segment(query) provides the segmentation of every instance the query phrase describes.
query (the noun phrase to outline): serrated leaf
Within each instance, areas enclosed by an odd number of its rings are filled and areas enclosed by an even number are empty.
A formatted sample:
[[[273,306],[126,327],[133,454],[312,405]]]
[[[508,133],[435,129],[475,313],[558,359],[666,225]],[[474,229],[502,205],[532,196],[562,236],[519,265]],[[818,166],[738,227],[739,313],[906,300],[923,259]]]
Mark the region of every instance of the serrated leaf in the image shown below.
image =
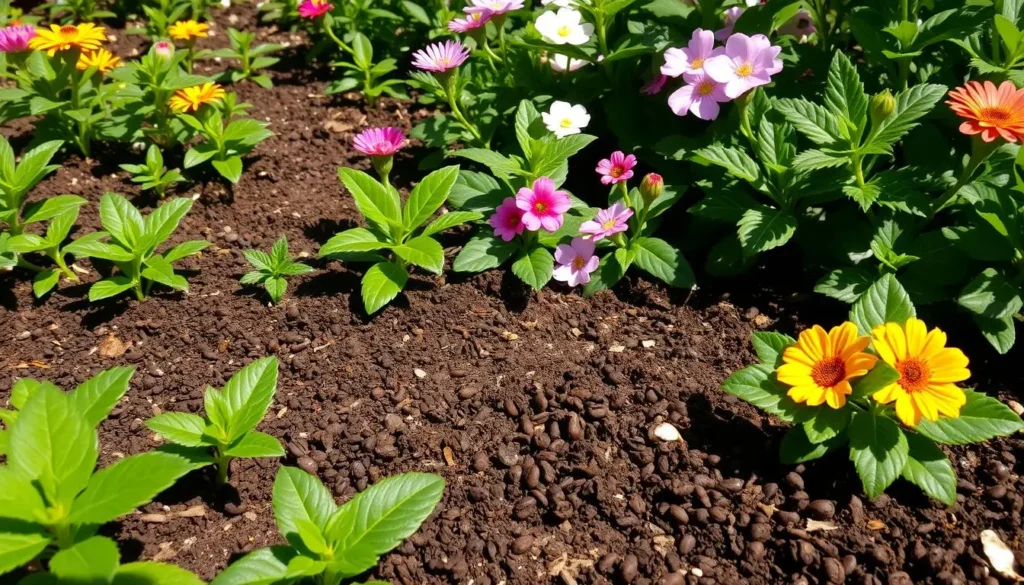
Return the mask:
[[[966,285],[957,300],[960,305],[977,315],[991,319],[1001,319],[1014,315],[1024,307],[1024,301],[1021,297],[1020,289],[1012,284],[996,270],[992,268],[988,268]]]
[[[691,267],[682,254],[678,250],[660,238],[646,237],[635,240],[629,250],[634,253],[633,262],[640,268],[671,286],[677,288],[691,288],[695,283],[695,277]]]
[[[917,120],[927,115],[944,96],[947,90],[945,86],[934,84],[923,84],[914,86],[896,96],[896,105],[893,113],[880,124],[871,141],[866,147],[891,145],[897,142],[908,132],[918,125]]]
[[[814,288],[816,292],[847,303],[855,303],[871,286],[875,280],[875,273],[865,268],[859,267],[848,267],[833,270],[820,279]]]
[[[774,368],[778,368],[783,363],[782,358],[785,348],[796,343],[796,340],[789,336],[774,332],[754,332],[752,336],[752,344],[757,355],[761,362]]]
[[[699,150],[694,153],[710,162],[723,168],[731,174],[756,186],[760,182],[761,176],[760,169],[757,164],[745,151],[732,147],[727,147],[717,144],[713,144],[705,148]]]
[[[847,119],[855,129],[862,130],[867,127],[868,115],[868,98],[857,70],[846,55],[841,51],[836,51],[828,71],[825,98],[826,105],[835,116]]]
[[[871,285],[852,307],[850,313],[850,320],[856,323],[862,335],[870,335],[873,327],[889,322],[904,323],[909,317],[916,316],[916,310],[907,292],[893,274],[887,274]]]
[[[512,272],[521,280],[536,290],[542,289],[551,279],[554,267],[554,259],[549,250],[540,246],[536,246],[530,250],[520,250],[512,264]]]
[[[757,364],[743,369],[734,373],[722,383],[722,390],[746,401],[770,414],[774,415],[787,422],[793,423],[804,420],[808,414],[807,408],[799,405],[787,395],[788,388],[777,380],[774,367],[766,364]]]
[[[745,211],[737,224],[738,229],[737,233],[745,254],[752,255],[782,246],[791,239],[796,232],[797,226],[796,217],[785,211],[761,206]]]
[[[775,101],[774,109],[778,111],[803,134],[815,143],[821,146],[833,146],[843,141],[842,135],[839,128],[839,120],[830,112],[823,107],[806,100],[784,98]]]

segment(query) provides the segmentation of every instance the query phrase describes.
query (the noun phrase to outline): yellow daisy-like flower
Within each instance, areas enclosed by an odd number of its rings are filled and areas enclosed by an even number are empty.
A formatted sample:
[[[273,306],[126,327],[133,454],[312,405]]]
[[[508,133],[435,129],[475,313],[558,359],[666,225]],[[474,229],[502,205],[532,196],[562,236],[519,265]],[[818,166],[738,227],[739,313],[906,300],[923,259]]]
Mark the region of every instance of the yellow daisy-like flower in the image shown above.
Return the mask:
[[[186,21],[177,21],[168,28],[168,33],[173,39],[187,41],[199,38],[204,38],[208,36],[209,25],[205,23],[200,23],[194,20],[188,20]]]
[[[896,414],[903,423],[911,427],[918,425],[922,417],[935,422],[940,415],[954,418],[958,417],[962,406],[966,403],[966,394],[955,384],[969,378],[968,359],[960,349],[946,347],[947,335],[937,328],[928,331],[924,322],[916,318],[909,318],[904,326],[894,323],[889,323],[873,328],[873,346],[881,358],[900,373],[899,381],[874,393],[873,398],[881,404],[895,402]]]
[[[851,379],[866,375],[875,365],[878,358],[863,351],[870,343],[869,336],[858,336],[857,326],[849,321],[826,332],[821,326],[816,325],[811,329],[802,331],[797,342],[783,352],[783,364],[777,370],[778,381],[793,387],[788,392],[788,396],[797,402],[815,406],[827,403],[831,408],[838,409],[846,405],[846,396],[852,393]]]
[[[100,48],[101,44],[107,40],[104,28],[91,23],[83,23],[79,25],[61,25],[52,24],[49,29],[41,28],[36,28],[36,36],[29,40],[29,48],[44,51],[51,57],[57,53],[74,49],[85,51],[94,51]]]
[[[83,71],[91,67],[95,67],[100,73],[106,73],[120,65],[120,59],[109,51],[101,48],[95,51],[81,53],[75,68]]]
[[[205,104],[211,104],[224,98],[226,94],[225,90],[219,85],[208,81],[207,83],[179,90],[171,98],[169,102],[170,107],[173,111],[178,112],[198,111],[201,106]]]

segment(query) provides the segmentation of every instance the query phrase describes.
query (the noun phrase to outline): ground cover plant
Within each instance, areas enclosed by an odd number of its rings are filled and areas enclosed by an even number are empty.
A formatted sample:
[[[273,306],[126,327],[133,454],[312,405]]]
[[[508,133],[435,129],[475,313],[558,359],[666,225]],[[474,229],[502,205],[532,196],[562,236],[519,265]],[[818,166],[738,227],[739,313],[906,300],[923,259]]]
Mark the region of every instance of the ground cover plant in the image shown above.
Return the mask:
[[[1024,5],[1015,0],[465,0],[418,2],[399,0],[71,0],[18,8],[0,2],[0,339],[0,574],[16,583],[651,583],[862,583],[985,584],[1018,580],[1024,492],[1017,332],[1024,321],[1024,88]]]

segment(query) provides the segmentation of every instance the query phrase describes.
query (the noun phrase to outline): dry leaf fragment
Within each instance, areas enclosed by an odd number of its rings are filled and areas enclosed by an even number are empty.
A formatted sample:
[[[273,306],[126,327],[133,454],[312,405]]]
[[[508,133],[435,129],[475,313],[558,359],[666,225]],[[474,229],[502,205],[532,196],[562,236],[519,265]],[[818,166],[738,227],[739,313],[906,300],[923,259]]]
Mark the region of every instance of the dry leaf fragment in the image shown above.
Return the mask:
[[[838,527],[834,524],[830,522],[814,520],[815,519],[808,519],[806,528],[807,532],[822,531],[831,531],[838,530]]]
[[[757,505],[765,515],[769,518],[771,518],[775,512],[779,511],[774,505],[770,504],[757,503]]]
[[[867,525],[870,530],[877,531],[885,530],[887,528],[885,523],[879,520],[873,519],[868,521]]]
[[[129,346],[123,342],[112,333],[111,333],[98,344],[98,355],[103,358],[114,359],[119,358],[125,354]]]
[[[447,446],[443,448],[443,452],[444,458],[446,462],[449,467],[455,467],[455,462],[452,449]]]
[[[1008,579],[1018,582],[1024,582],[1024,578],[1015,571],[1014,564],[1014,554],[993,530],[985,530],[980,533],[980,539],[983,547],[983,551],[988,559],[990,564],[999,574]]]

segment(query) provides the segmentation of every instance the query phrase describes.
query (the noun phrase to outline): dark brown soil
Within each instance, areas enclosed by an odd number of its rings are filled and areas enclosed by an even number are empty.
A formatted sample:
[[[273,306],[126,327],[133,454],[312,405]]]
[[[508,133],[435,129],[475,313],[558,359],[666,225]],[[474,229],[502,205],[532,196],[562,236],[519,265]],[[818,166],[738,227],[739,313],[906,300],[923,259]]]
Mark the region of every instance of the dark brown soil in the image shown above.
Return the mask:
[[[359,268],[313,260],[317,247],[331,235],[360,221],[335,175],[340,165],[367,166],[348,146],[352,134],[371,124],[411,125],[405,104],[386,102],[367,112],[360,102],[323,96],[325,73],[301,65],[301,49],[274,74],[276,88],[235,87],[277,134],[255,150],[237,187],[207,175],[176,194],[198,199],[173,241],[207,237],[215,246],[182,264],[191,287],[188,295],[160,292],[143,304],[126,298],[91,306],[85,299],[88,283],[100,278],[96,267],[81,261],[85,284],[62,283],[60,291],[41,301],[32,299],[29,275],[18,272],[1,277],[0,403],[17,376],[44,377],[67,389],[100,370],[125,363],[139,367],[130,392],[101,428],[102,464],[159,445],[142,421],[164,410],[201,412],[204,386],[219,386],[248,360],[274,353],[282,363],[277,399],[260,429],[279,437],[290,453],[282,463],[314,470],[342,501],[381,477],[410,470],[440,472],[449,482],[443,502],[421,531],[382,561],[373,576],[406,585],[582,583],[679,584],[995,584],[978,542],[979,531],[994,528],[1015,551],[1024,548],[1023,439],[1011,438],[950,451],[961,477],[957,507],[948,510],[901,481],[875,503],[864,499],[850,463],[841,453],[795,469],[777,463],[783,425],[719,390],[723,378],[754,360],[747,341],[753,328],[797,329],[799,300],[779,304],[764,293],[747,291],[738,307],[719,294],[699,292],[692,299],[638,279],[588,301],[562,288],[532,294],[499,271],[473,277],[418,275],[396,302],[371,319],[364,314],[358,292]],[[179,564],[209,579],[242,553],[282,541],[274,524],[270,492],[278,461],[236,461],[229,491],[217,493],[209,474],[194,473],[149,505],[105,530],[120,541],[125,559],[159,559]],[[150,194],[140,194],[116,165],[142,156],[116,147],[90,162],[71,156],[34,194],[76,193],[95,203],[106,190],[125,193],[147,209],[157,204]],[[241,288],[237,280],[247,267],[241,251],[256,246],[266,249],[281,234],[319,270],[291,281],[288,300],[269,307],[261,290]],[[1004,399],[1021,400],[1018,374],[984,388]],[[663,443],[651,431],[664,420],[679,428],[685,442]],[[417,177],[412,159],[399,162],[396,183],[406,185]],[[98,228],[97,207],[84,208],[80,229]],[[128,346],[121,357],[100,357],[113,339]],[[250,8],[234,8],[239,26],[253,24]],[[810,519],[830,522],[834,530],[809,530]],[[27,124],[4,131],[27,140]],[[463,238],[447,241],[449,258]]]

